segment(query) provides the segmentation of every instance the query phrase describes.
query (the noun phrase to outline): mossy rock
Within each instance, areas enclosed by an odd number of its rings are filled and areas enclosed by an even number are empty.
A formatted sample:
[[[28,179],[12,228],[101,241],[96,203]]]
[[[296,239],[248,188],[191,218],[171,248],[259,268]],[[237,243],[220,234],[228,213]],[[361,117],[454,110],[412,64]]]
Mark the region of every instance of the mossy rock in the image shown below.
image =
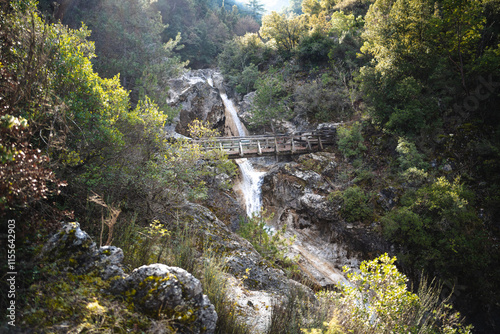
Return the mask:
[[[171,320],[172,325],[182,331],[186,330],[190,333],[200,334],[214,332],[217,319],[217,315],[214,307],[210,302],[207,296],[203,295],[200,281],[183,269],[176,267],[170,267],[163,264],[153,264],[135,269],[129,276],[122,280],[114,280],[112,291],[123,294],[133,306],[151,317],[163,317]]]

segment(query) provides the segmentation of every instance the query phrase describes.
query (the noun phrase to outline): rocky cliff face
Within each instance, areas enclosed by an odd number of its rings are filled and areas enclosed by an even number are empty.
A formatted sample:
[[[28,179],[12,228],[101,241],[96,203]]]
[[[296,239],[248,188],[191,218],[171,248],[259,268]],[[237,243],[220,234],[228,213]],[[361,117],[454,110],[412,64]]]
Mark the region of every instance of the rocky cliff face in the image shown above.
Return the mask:
[[[219,90],[222,86],[223,82],[223,78],[216,70],[207,69],[201,70],[190,71],[179,78],[173,79],[169,81],[169,98],[167,102],[170,106],[180,109],[180,113],[172,122],[169,131],[178,133],[187,136],[188,124],[196,119],[209,122],[217,129],[223,133],[225,125],[225,110],[223,102],[220,96]]]
[[[288,237],[296,235],[296,239],[292,247],[291,255],[301,255],[299,264],[303,272],[318,286],[325,287],[333,285],[344,279],[340,269],[344,266],[357,267],[361,261],[387,249],[387,244],[375,233],[371,233],[371,226],[365,226],[361,223],[348,223],[339,216],[339,207],[327,198],[328,194],[337,189],[341,189],[345,185],[333,182],[337,171],[336,156],[332,153],[320,152],[301,156],[294,161],[276,164],[266,175],[262,186],[264,207],[275,214],[273,224],[278,228],[286,224]]]
[[[167,131],[172,135],[180,134],[188,137],[188,125],[194,120],[206,121],[210,123],[213,129],[217,129],[221,135],[235,136],[239,136],[238,131],[233,119],[233,115],[225,104],[229,100],[225,95],[226,90],[224,84],[222,75],[214,69],[203,69],[190,71],[178,78],[169,81],[169,96],[167,103],[172,107],[179,109],[179,114],[167,127]]]

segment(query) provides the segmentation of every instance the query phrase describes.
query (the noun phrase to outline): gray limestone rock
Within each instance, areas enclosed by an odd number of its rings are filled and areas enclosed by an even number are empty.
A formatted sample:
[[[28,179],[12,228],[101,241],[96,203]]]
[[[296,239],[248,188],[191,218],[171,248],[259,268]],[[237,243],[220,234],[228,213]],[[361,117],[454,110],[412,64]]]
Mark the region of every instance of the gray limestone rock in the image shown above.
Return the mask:
[[[190,225],[197,234],[198,238],[204,241],[206,246],[216,251],[218,255],[222,256],[230,274],[240,278],[246,276],[249,278],[243,280],[245,287],[251,290],[262,290],[273,291],[279,293],[286,291],[288,284],[288,280],[282,271],[274,268],[272,264],[261,256],[248,241],[235,234],[208,209],[200,205],[189,203],[182,210],[187,217],[184,219],[189,219]]]
[[[240,112],[238,115],[241,121],[247,124],[252,116],[253,101],[254,101],[257,92],[250,92],[244,96],[242,100],[239,104],[239,108]]]
[[[101,270],[100,274],[102,278],[106,280],[116,276],[120,277],[124,276],[124,272],[121,264],[124,258],[124,255],[122,249],[114,246],[102,246],[97,252],[97,259],[94,265]]]
[[[304,209],[306,209],[310,216],[313,215],[317,217],[317,219],[328,220],[333,220],[338,217],[336,212],[331,205],[327,199],[323,196],[311,193],[308,193],[300,198],[300,203]]]
[[[203,295],[200,281],[183,269],[176,267],[170,267],[163,264],[151,264],[153,265],[142,266],[134,270],[131,275],[122,280],[116,281],[113,285],[113,291],[126,295],[133,301],[134,305],[147,314],[154,316],[161,313],[172,319],[174,327],[178,327],[180,331],[198,334],[205,333],[214,333],[217,320],[217,314],[214,307],[210,302],[207,296]]]
[[[222,85],[222,76],[214,70],[202,70],[190,71],[178,78],[169,81],[169,96],[167,103],[171,106],[180,109],[180,113],[176,118],[172,120],[175,125],[175,131],[181,135],[188,136],[187,127],[192,121],[196,119],[210,122],[214,128],[222,131],[224,129],[225,117],[225,110],[224,105],[219,93],[219,89]]]
[[[53,262],[60,261],[61,265],[78,272],[83,272],[93,264],[96,252],[96,245],[91,238],[86,232],[82,231],[78,222],[72,222],[68,223],[65,223],[58,232],[51,237],[45,245],[37,258],[39,260],[45,259]]]
[[[378,197],[377,202],[380,205],[387,211],[392,209],[397,203],[398,198],[397,194],[397,190],[393,187],[389,187],[384,189],[383,189],[378,193]]]

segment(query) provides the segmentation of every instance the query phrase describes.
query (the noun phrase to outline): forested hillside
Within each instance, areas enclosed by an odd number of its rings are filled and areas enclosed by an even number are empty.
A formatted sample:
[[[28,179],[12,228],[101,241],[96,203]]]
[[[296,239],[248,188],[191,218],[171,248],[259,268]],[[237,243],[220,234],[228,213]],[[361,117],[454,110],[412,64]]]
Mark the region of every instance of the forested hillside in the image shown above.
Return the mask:
[[[254,111],[250,124],[256,128],[279,132],[284,120],[298,125],[304,118],[311,122],[346,122],[338,131],[340,151],[351,165],[344,176],[353,181],[353,186],[332,194],[332,204],[343,204],[344,218],[351,221],[376,222],[380,232],[395,246],[400,265],[414,278],[424,274],[438,277],[460,291],[464,309],[489,309],[499,298],[498,262],[499,212],[499,82],[500,46],[498,22],[500,3],[496,1],[456,1],[392,0],[326,1],[306,0],[291,14],[273,12],[263,18],[259,37],[251,33],[228,42],[219,58],[220,68],[238,93],[244,94],[255,90]],[[394,190],[397,204],[388,211],[380,207],[376,194],[385,187]]]
[[[6,222],[15,221],[18,325],[30,332],[64,332],[65,324],[91,332],[154,331],[156,324],[164,324],[166,334],[182,328],[160,315],[136,313],[130,296],[114,299],[103,293],[111,284],[92,274],[77,272],[78,263],[36,262],[43,244],[62,222],[76,221],[103,246],[120,246],[126,255],[125,271],[162,260],[201,274],[204,292],[212,299],[219,297],[217,333],[251,333],[235,320],[235,306],[226,301],[225,289],[215,291],[226,277],[224,264],[208,267],[192,259],[207,256],[204,243],[179,227],[195,218],[181,211],[186,202],[208,206],[222,221],[230,208],[216,208],[212,198],[229,195],[238,169],[222,151],[204,151],[189,142],[165,137],[163,126],[174,120],[180,110],[168,104],[169,80],[183,75],[189,68],[218,68],[224,76],[228,95],[239,101],[252,101],[246,124],[253,134],[312,130],[318,123],[336,123],[337,145],[331,152],[340,158],[335,176],[325,176],[330,183],[343,184],[327,196],[342,220],[360,227],[386,242],[389,255],[364,264],[360,273],[350,275],[349,281],[372,287],[369,294],[385,290],[380,274],[395,287],[388,299],[378,300],[376,325],[372,314],[359,306],[359,293],[344,286],[329,301],[325,323],[301,320],[281,306],[273,311],[296,329],[282,332],[341,333],[468,333],[459,319],[438,308],[439,296],[466,315],[465,324],[472,323],[479,334],[500,331],[500,105],[500,1],[491,0],[290,0],[288,9],[265,14],[262,2],[203,0],[88,0],[28,1],[19,0],[0,3],[0,211],[3,240],[11,231]],[[302,277],[281,253],[286,246],[279,234],[273,241],[255,242],[255,249],[294,279]],[[219,136],[209,123],[195,122],[185,131],[195,138]],[[423,277],[441,282],[426,290],[417,287]],[[312,171],[321,172],[317,165],[300,162]],[[199,268],[216,268],[217,274],[210,275]],[[103,309],[82,307],[94,301]],[[379,194],[390,193],[390,206]],[[239,279],[248,282],[249,269]],[[9,301],[2,298],[1,307],[7,309]],[[252,229],[245,236],[252,242]],[[381,254],[371,254],[370,261]]]

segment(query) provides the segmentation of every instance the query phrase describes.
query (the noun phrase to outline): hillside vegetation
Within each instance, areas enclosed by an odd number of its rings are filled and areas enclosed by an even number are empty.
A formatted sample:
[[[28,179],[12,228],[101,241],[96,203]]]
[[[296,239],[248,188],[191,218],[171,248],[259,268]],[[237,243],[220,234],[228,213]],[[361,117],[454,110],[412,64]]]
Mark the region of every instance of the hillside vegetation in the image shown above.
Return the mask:
[[[62,221],[78,221],[90,235],[100,236],[99,244],[123,247],[130,269],[163,258],[172,260],[172,265],[190,265],[193,271],[215,270],[217,281],[204,281],[204,290],[223,281],[224,269],[220,262],[209,268],[190,263],[189,249],[197,247],[171,215],[187,200],[205,205],[210,191],[229,191],[230,182],[214,182],[216,175],[236,176],[236,167],[223,153],[207,153],[187,142],[165,139],[163,128],[179,111],[167,105],[168,80],[184,73],[189,65],[194,68],[218,66],[236,98],[254,93],[249,129],[255,132],[284,132],[287,124],[298,127],[326,122],[339,123],[336,153],[342,157],[342,178],[346,186],[330,194],[331,206],[340,207],[341,219],[371,227],[390,244],[393,258],[385,255],[363,264],[360,273],[349,274],[352,286],[339,287],[338,293],[322,293],[319,297],[323,318],[310,315],[298,296],[291,294],[288,303],[276,308],[271,332],[299,333],[307,327],[309,333],[469,332],[444,304],[452,302],[480,332],[494,331],[500,296],[500,148],[500,3],[494,0],[293,0],[286,11],[262,16],[262,4],[254,0],[247,6],[228,1],[192,0],[140,0],[44,1],[19,0],[0,3],[0,204],[3,234],[7,233],[7,221],[16,220],[18,287],[18,308],[23,326],[34,329],[39,317],[49,332],[57,323],[92,323],[92,330],[114,332],[113,328],[150,328],[150,320],[100,293],[107,283],[93,276],[78,277],[66,273],[62,284],[57,265],[33,264],[33,257]],[[113,313],[113,322],[97,311],[75,307],[67,301],[75,291],[75,305],[94,298],[106,300],[104,308]],[[218,324],[220,333],[248,331],[231,321],[231,305],[220,302],[226,324]],[[196,137],[216,137],[209,124],[194,123],[189,130]],[[382,205],[377,194],[386,188],[394,194],[394,204],[389,208]],[[168,248],[186,256],[186,261],[176,263]],[[58,303],[45,298],[60,290]],[[375,309],[359,307],[360,298]],[[224,300],[224,288],[212,296]],[[439,284],[418,283],[435,277]],[[440,290],[452,299],[439,300]],[[302,321],[305,314],[315,322]]]
[[[354,184],[331,195],[332,202],[342,205],[343,218],[352,222],[378,223],[381,234],[395,246],[400,265],[414,279],[424,274],[438,277],[462,293],[457,304],[468,310],[488,309],[499,297],[498,265],[499,147],[498,126],[500,49],[498,35],[499,4],[493,1],[428,1],[422,0],[328,1],[304,0],[299,11],[288,13],[273,13],[263,18],[260,36],[249,34],[229,42],[219,57],[219,65],[237,93],[243,94],[255,90],[254,111],[250,124],[256,130],[265,127],[267,131],[279,132],[284,120],[299,125],[304,118],[311,122],[345,122],[338,130],[338,150],[346,159],[345,178]],[[389,188],[395,192],[396,204],[390,211],[380,206],[376,193]]]

